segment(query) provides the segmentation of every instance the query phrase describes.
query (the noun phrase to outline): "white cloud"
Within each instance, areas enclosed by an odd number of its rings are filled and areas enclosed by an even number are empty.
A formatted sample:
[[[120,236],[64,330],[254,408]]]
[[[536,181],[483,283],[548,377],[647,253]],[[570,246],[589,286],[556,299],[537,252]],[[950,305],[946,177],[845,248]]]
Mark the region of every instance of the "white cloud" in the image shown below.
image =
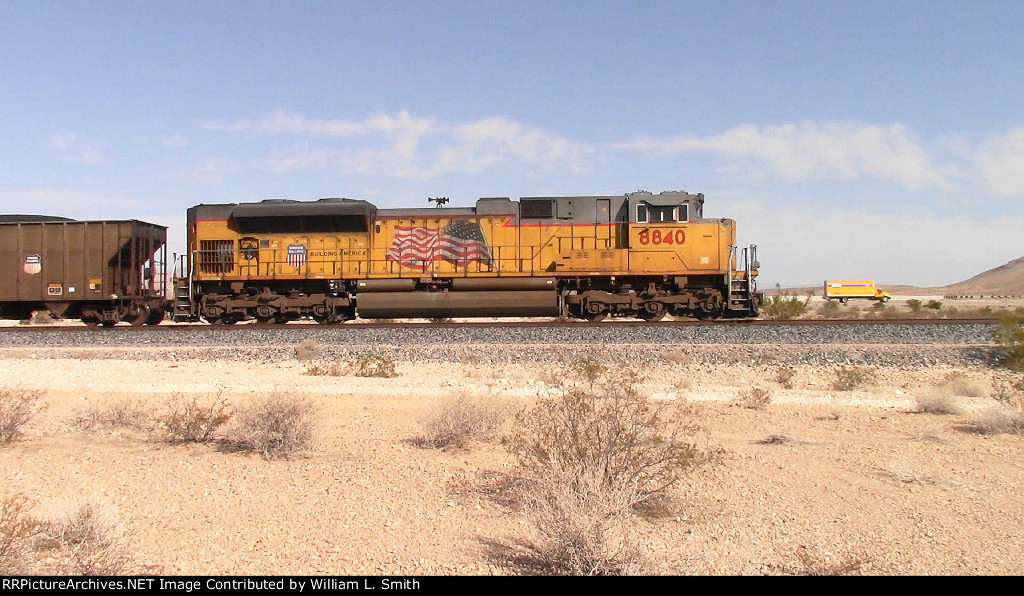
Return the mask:
[[[983,181],[999,195],[1007,196],[1024,194],[1024,127],[1018,127],[1002,135],[991,138],[981,144],[975,155],[975,164],[978,174]]]
[[[78,163],[82,163],[93,164],[102,162],[104,158],[99,149],[93,145],[83,142],[75,133],[60,133],[53,135],[50,139],[49,146],[57,150],[62,159]]]
[[[591,147],[503,117],[494,117],[475,121],[455,128],[452,132],[450,142],[441,147],[431,173],[462,172],[475,173],[499,163],[510,161],[519,161],[546,169],[565,169],[573,173],[584,173],[589,170],[587,157],[594,151]]]
[[[818,123],[806,122],[771,126],[740,125],[714,136],[679,136],[666,140],[643,137],[612,144],[614,149],[629,149],[658,154],[675,154],[685,152],[706,152],[737,160],[748,160],[767,164],[783,179],[794,181],[834,178],[845,180],[876,178],[894,181],[913,191],[931,187],[943,190],[954,190],[959,169],[951,165],[936,165],[928,153],[918,145],[907,128],[899,123],[883,126],[833,122]]]
[[[567,170],[576,174],[588,171],[587,158],[593,148],[504,117],[492,117],[462,124],[446,125],[429,118],[414,118],[404,110],[395,115],[379,114],[363,120],[326,120],[306,118],[300,114],[276,111],[261,119],[243,119],[228,125],[208,125],[207,129],[238,131],[270,136],[293,135],[307,140],[288,147],[274,147],[267,155],[252,162],[253,167],[279,172],[301,169],[333,168],[345,173],[372,173],[403,177],[428,178],[445,173],[477,173],[503,163],[517,162],[545,170]],[[359,142],[349,141],[354,137],[362,138]]]

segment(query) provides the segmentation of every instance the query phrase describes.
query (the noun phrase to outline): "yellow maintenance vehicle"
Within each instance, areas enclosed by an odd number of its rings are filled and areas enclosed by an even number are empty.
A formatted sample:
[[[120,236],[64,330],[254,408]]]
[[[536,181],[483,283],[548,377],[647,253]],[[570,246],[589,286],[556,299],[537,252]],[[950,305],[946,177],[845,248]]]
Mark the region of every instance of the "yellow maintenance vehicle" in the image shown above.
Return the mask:
[[[877,300],[883,303],[890,300],[891,294],[878,289],[874,281],[870,280],[825,280],[823,297],[827,300],[837,300],[841,303],[847,303],[852,298]]]

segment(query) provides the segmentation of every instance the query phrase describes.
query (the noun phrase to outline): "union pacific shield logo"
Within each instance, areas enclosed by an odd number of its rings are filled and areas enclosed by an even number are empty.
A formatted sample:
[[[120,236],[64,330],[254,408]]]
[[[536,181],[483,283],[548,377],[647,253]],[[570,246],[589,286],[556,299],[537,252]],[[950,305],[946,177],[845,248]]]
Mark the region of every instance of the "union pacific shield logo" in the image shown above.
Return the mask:
[[[41,257],[37,254],[27,254],[24,258],[23,268],[26,274],[38,274],[41,270]]]
[[[299,244],[292,244],[287,247],[287,261],[288,265],[298,268],[305,264],[306,260],[306,249],[305,245]]]

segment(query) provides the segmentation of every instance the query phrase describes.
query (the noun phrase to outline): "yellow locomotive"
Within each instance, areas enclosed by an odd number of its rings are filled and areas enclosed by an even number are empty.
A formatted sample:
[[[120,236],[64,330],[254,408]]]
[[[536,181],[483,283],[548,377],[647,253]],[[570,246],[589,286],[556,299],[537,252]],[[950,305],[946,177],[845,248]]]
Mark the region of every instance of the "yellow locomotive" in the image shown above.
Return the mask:
[[[573,317],[596,321],[612,315],[656,320],[668,314],[701,318],[757,316],[758,307],[756,246],[737,248],[734,220],[703,218],[703,194],[640,192],[617,196],[482,198],[472,208],[431,208],[379,209],[364,200],[326,199],[310,202],[275,199],[256,203],[199,205],[187,210],[187,253],[179,262],[173,311],[174,321],[204,320],[225,324],[254,319],[268,323],[310,318],[325,324],[357,318],[540,316]]]

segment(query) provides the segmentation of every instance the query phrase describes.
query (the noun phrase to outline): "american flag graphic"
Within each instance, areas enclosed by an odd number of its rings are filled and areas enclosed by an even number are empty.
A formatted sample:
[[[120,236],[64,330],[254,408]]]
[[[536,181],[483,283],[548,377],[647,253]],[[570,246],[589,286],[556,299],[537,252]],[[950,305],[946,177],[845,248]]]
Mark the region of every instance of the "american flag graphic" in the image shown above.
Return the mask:
[[[432,262],[442,260],[464,267],[474,261],[490,266],[493,264],[489,248],[478,223],[460,220],[451,222],[443,228],[435,229],[424,227],[397,226],[393,242],[386,254],[387,259],[398,262],[405,266],[425,271]]]
[[[306,249],[305,245],[299,244],[292,244],[287,247],[287,261],[288,265],[298,268],[305,264],[306,260]]]

